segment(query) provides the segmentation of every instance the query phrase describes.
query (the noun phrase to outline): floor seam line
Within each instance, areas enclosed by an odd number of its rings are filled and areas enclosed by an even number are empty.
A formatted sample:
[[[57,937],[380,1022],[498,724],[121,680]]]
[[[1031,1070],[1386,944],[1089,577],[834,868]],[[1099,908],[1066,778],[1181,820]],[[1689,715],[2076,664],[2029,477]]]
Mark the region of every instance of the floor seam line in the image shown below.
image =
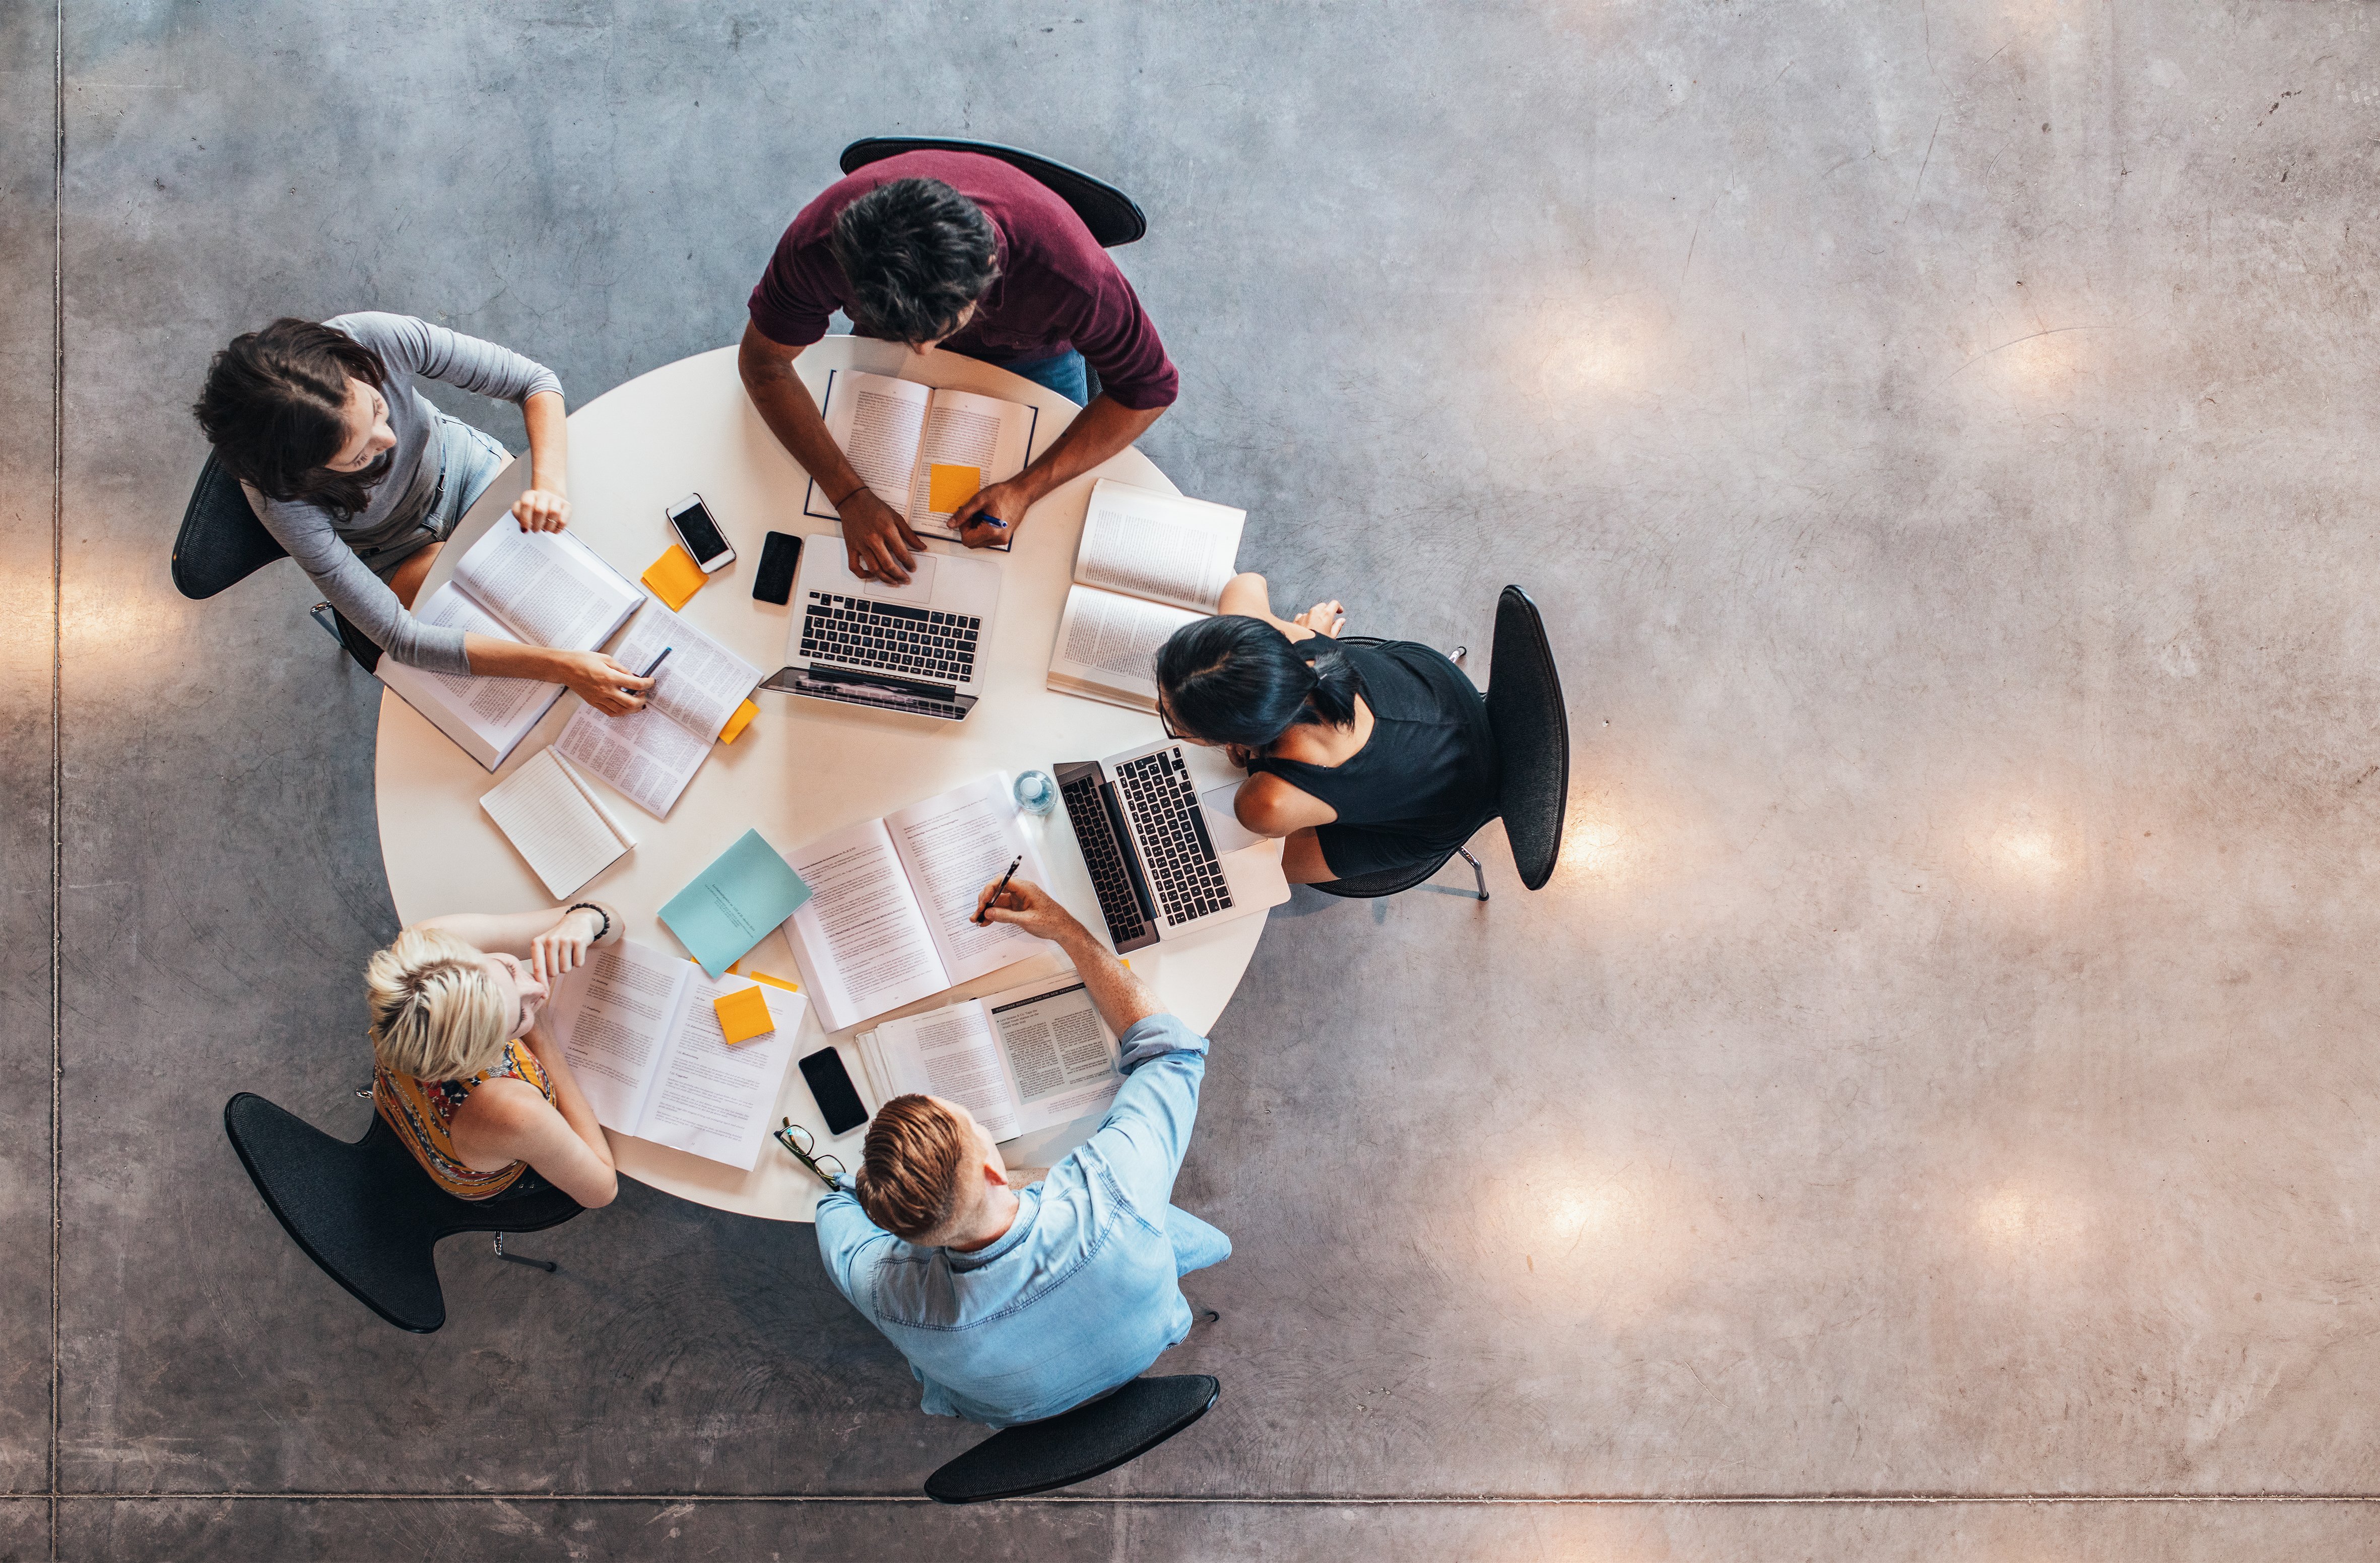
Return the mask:
[[[53,308],[52,677],[50,694],[51,774],[50,778],[52,934],[50,954],[52,1052],[50,1091],[51,1177],[50,1330],[51,1363],[45,1472],[48,1494],[48,1558],[58,1563],[62,1447],[62,1115],[63,825],[62,678],[63,494],[64,408],[63,184],[67,127],[64,53],[66,0],[54,0]]]

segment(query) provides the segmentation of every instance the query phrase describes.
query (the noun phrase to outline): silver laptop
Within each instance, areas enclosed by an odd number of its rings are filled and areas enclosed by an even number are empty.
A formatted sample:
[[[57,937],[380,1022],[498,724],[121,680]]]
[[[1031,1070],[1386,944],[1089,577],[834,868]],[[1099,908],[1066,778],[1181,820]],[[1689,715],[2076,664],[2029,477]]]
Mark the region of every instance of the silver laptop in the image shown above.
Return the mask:
[[[1209,925],[1262,912],[1290,899],[1277,845],[1238,824],[1232,795],[1245,777],[1215,750],[1165,739],[1090,762],[1063,762],[1055,768],[1062,796],[1098,895],[1113,947],[1121,953],[1180,937]]]
[[[911,580],[905,585],[862,580],[849,572],[841,531],[817,533],[806,541],[790,604],[793,613],[783,667],[760,686],[819,698],[957,721],[967,717],[981,695],[983,668],[1001,588],[1001,567],[990,560],[920,548]]]

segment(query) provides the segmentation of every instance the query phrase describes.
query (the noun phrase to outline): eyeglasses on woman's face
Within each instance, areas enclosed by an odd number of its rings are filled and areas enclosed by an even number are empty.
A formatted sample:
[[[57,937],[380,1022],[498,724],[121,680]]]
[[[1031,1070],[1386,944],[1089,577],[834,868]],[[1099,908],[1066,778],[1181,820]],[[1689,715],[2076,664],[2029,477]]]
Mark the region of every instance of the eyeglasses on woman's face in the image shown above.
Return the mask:
[[[835,1180],[846,1175],[846,1169],[840,1159],[831,1154],[821,1155],[816,1152],[814,1136],[808,1129],[786,1118],[772,1134],[788,1152],[824,1183],[832,1188]]]
[[[1172,717],[1166,702],[1160,697],[1158,709],[1163,730],[1168,738],[1203,747],[1216,747],[1213,743],[1196,734],[1183,731],[1176,724]]]

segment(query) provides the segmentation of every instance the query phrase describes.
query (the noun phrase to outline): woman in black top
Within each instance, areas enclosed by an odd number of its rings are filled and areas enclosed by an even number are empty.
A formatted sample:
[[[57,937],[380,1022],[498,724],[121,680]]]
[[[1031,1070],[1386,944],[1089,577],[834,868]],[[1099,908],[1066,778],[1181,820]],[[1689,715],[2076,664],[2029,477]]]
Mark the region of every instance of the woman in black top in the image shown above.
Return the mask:
[[[1465,675],[1442,653],[1413,642],[1345,647],[1332,637],[1346,622],[1338,601],[1323,602],[1290,622],[1270,615],[1264,576],[1244,573],[1224,588],[1220,616],[1184,626],[1172,636],[1156,658],[1160,716],[1175,737],[1225,749],[1233,762],[1252,773],[1235,794],[1235,815],[1250,830],[1287,839],[1283,871],[1293,883],[1322,882],[1427,865],[1460,846],[1495,809],[1499,766],[1483,699]]]

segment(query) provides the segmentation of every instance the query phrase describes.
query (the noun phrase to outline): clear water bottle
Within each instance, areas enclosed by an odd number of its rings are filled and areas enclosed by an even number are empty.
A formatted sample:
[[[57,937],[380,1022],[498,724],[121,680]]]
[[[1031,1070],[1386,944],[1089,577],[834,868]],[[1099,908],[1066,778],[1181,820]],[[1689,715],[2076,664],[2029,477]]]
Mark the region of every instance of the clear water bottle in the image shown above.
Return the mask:
[[[1038,769],[1028,769],[1016,778],[1013,791],[1015,803],[1022,810],[1038,816],[1047,816],[1054,808],[1058,795],[1053,779],[1048,772]]]

